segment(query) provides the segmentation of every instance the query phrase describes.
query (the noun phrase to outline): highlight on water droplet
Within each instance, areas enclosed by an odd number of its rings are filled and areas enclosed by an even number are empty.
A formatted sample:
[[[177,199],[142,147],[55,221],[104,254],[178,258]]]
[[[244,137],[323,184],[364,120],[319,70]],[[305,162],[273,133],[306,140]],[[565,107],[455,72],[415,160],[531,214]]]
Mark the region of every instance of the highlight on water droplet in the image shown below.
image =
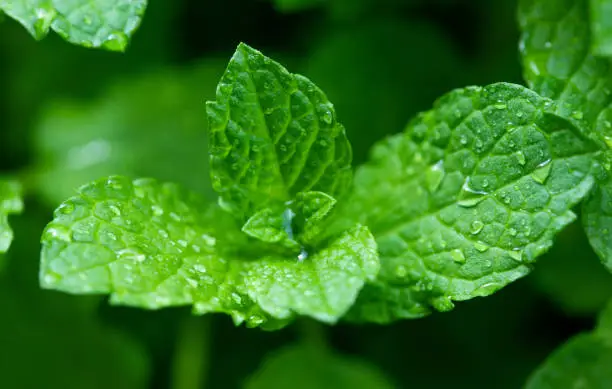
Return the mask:
[[[552,164],[550,159],[549,159],[539,165],[538,166],[532,173],[531,176],[534,180],[535,181],[540,184],[544,184],[546,180],[549,176],[551,171]]]
[[[583,119],[583,112],[581,111],[574,111],[573,113],[572,111],[571,117],[577,120],[579,120]]]
[[[430,192],[435,192],[440,186],[444,178],[445,174],[443,162],[444,161],[440,160],[426,171],[425,178],[427,187]]]
[[[519,150],[519,151],[516,152],[515,155],[517,159],[517,162],[522,166],[526,164],[526,158],[523,152]]]
[[[454,304],[449,296],[441,296],[433,298],[429,300],[429,302],[431,306],[433,306],[437,311],[442,312],[446,312],[450,311],[454,308]]]
[[[522,252],[520,249],[516,248],[508,252],[509,256],[514,260],[518,262],[522,262]]]
[[[459,263],[465,263],[466,261],[465,255],[461,249],[455,249],[451,251],[450,252],[451,256],[454,262]]]
[[[491,282],[484,284],[479,287],[472,293],[474,296],[483,297],[489,296],[503,287],[503,285],[494,282]]]
[[[481,241],[478,241],[474,242],[474,247],[480,252],[484,252],[488,250],[489,248],[489,246],[483,242]]]
[[[395,275],[400,278],[405,278],[408,274],[408,270],[406,266],[402,265],[398,265],[395,269]]]
[[[123,52],[127,46],[129,40],[126,34],[122,32],[118,31],[109,35],[106,39],[102,44],[102,47],[112,51],[116,51]]]
[[[472,222],[470,226],[470,231],[472,235],[475,235],[481,232],[484,227],[484,223],[478,220],[476,220]]]
[[[477,190],[470,186],[470,177],[467,177],[458,196],[458,205],[469,208],[469,207],[473,207],[483,201],[488,192]]]

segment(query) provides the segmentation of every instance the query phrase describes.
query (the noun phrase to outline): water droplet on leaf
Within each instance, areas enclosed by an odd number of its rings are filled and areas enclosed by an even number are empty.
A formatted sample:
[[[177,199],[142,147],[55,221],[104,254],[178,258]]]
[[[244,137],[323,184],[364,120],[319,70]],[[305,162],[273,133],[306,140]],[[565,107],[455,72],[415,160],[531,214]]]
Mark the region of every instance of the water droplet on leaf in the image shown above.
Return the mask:
[[[425,175],[426,183],[427,187],[430,192],[435,192],[439,187],[445,175],[444,167],[443,165],[443,161],[439,161],[427,170]]]
[[[466,261],[466,259],[463,253],[460,249],[455,249],[451,251],[450,252],[451,256],[454,262],[459,263],[465,263]]]
[[[478,220],[476,220],[472,222],[470,226],[470,230],[471,234],[475,235],[481,232],[484,227],[484,223]]]

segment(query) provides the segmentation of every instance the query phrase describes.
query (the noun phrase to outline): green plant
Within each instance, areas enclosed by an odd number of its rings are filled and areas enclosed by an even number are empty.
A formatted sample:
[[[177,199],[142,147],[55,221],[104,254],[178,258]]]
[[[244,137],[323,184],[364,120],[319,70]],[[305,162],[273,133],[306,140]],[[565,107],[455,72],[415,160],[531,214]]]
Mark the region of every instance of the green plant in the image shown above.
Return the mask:
[[[415,116],[402,132],[373,145],[369,161],[352,170],[352,150],[345,130],[325,94],[308,78],[294,73],[246,44],[239,44],[217,87],[215,100],[207,103],[210,177],[218,202],[174,184],[146,178],[110,176],[89,183],[60,205],[42,236],[40,283],[41,287],[76,294],[109,294],[111,304],[153,309],[190,305],[194,314],[225,313],[237,324],[272,330],[283,328],[302,315],[331,325],[341,322],[386,324],[452,310],[457,302],[488,296],[531,272],[538,258],[552,247],[557,234],[577,219],[575,209],[580,206],[585,234],[604,265],[612,272],[612,157],[612,64],[610,59],[612,10],[606,0],[524,0],[519,3],[520,50],[527,87],[508,82],[456,89],[438,99],[431,109]],[[600,325],[591,333],[579,335],[551,356],[529,379],[527,388],[608,387],[612,381],[607,367],[612,359],[609,307],[601,313]],[[302,359],[320,363],[306,387],[320,386],[334,376],[347,387],[356,385],[346,370],[364,370],[357,382],[363,387],[389,386],[379,373],[334,355],[323,346],[299,345],[280,354],[247,387],[282,385],[280,379],[268,384]],[[0,184],[0,252],[5,252],[12,237],[6,215],[22,210],[17,183]],[[0,9],[27,25],[40,38],[50,26],[63,35],[59,19],[26,23],[14,9],[0,3]],[[118,46],[104,39],[63,37],[77,43],[123,51],[128,40],[125,30]],[[192,189],[209,178],[186,176],[185,183]],[[279,7],[307,7],[309,2],[278,2]]]

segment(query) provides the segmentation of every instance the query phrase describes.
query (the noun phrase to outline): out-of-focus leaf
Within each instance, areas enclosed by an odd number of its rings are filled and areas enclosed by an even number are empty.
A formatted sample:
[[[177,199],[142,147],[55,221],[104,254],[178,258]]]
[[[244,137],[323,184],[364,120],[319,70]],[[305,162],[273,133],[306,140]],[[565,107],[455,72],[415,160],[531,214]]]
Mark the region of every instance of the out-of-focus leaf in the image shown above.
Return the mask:
[[[325,388],[344,389],[391,389],[395,387],[376,367],[360,360],[335,354],[327,350],[318,349],[310,345],[300,344],[277,351],[264,361],[259,371],[247,380],[244,386],[245,389],[284,389],[288,388],[303,389]]]
[[[608,0],[590,0],[591,33],[592,37],[592,50],[595,55],[608,56],[608,57],[612,56],[612,1]]]
[[[13,239],[13,231],[8,223],[8,216],[12,214],[22,213],[23,209],[23,201],[21,197],[22,187],[17,181],[0,179],[0,254],[4,253],[8,250]]]
[[[9,261],[4,273],[0,277],[0,308],[2,315],[0,322],[0,387],[20,389],[56,388],[69,389],[148,389],[149,371],[149,360],[141,346],[124,334],[102,323],[93,308],[100,302],[98,298],[69,296],[41,290],[32,276],[36,272],[39,247],[35,244],[41,228],[40,221],[27,214],[15,222],[20,232],[16,237],[14,245],[7,255]]]
[[[316,7],[330,0],[273,0],[276,9],[282,12],[297,12]]]
[[[574,337],[555,351],[532,375],[526,385],[526,389],[574,389],[578,388],[593,389],[609,389],[612,382],[612,326],[612,299],[601,313],[597,326],[593,332],[580,334]]]
[[[568,314],[590,317],[601,310],[612,296],[612,276],[601,264],[597,256],[592,250],[580,224],[572,224],[565,230],[561,232],[551,250],[539,260],[530,278],[539,290],[543,292],[563,310]]]
[[[37,126],[35,135],[37,184],[39,190],[48,202],[55,205],[72,195],[75,189],[88,182],[109,175],[123,175],[131,177],[151,177],[162,180],[176,182],[191,190],[206,194],[212,193],[209,179],[206,134],[207,125],[203,103],[207,95],[213,97],[216,82],[223,69],[224,63],[212,61],[197,65],[192,69],[170,70],[144,76],[137,80],[115,84],[101,99],[91,103],[69,102],[57,102],[48,107]]]
[[[453,87],[463,86],[462,79],[464,64],[443,32],[435,26],[422,21],[404,21],[392,18],[379,21],[369,21],[349,26],[327,36],[313,47],[305,67],[302,72],[323,89],[334,105],[346,129],[353,148],[356,161],[364,161],[372,144],[386,135],[398,132],[413,114],[429,108],[434,100]]]
[[[51,28],[69,42],[86,47],[103,48],[114,51],[124,51],[131,36],[139,26],[147,4],[147,0],[0,0],[0,10],[20,22],[35,39],[39,40],[45,37]]]

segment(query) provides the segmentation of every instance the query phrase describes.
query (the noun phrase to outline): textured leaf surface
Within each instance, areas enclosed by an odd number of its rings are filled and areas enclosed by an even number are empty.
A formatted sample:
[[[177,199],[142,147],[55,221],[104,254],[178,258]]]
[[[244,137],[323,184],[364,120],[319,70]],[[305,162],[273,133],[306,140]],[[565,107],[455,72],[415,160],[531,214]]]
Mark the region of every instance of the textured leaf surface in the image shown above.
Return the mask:
[[[111,177],[82,187],[79,196],[69,199],[56,210],[55,217],[43,233],[40,281],[43,287],[74,293],[110,293],[112,303],[153,309],[178,305],[193,305],[195,313],[224,312],[232,315],[237,324],[246,321],[248,325],[278,326],[278,321],[289,321],[294,314],[303,314],[331,322],[343,315],[353,302],[366,280],[374,277],[379,267],[374,239],[365,227],[358,227],[342,235],[334,242],[309,256],[278,257],[260,249],[216,208],[212,208],[194,194],[182,194],[176,186],[143,179],[134,181],[119,177]]]
[[[190,69],[155,72],[128,80],[122,80],[111,86],[100,98],[90,102],[55,101],[46,108],[35,128],[34,142],[36,149],[35,177],[38,190],[49,204],[55,206],[74,194],[75,189],[88,182],[111,175],[119,175],[131,177],[150,177],[163,181],[175,182],[190,190],[212,196],[208,174],[208,157],[204,151],[207,146],[205,129],[207,125],[206,116],[202,108],[202,97],[214,97],[214,87],[225,65],[225,61],[206,61]]]
[[[612,98],[612,68],[608,59],[598,58],[591,54],[591,36],[589,22],[588,0],[521,0],[519,6],[519,20],[522,31],[520,47],[522,56],[524,76],[529,86],[542,96],[558,101],[557,113],[569,118],[584,127],[587,131],[610,136],[612,112],[609,108]]]
[[[394,317],[414,317],[424,314],[424,306],[431,305],[442,311],[453,308],[452,300],[465,300],[477,296],[486,296],[528,273],[535,258],[550,248],[554,234],[576,218],[570,209],[586,195],[593,185],[593,170],[599,166],[595,161],[597,146],[588,140],[568,121],[550,112],[554,107],[550,101],[521,86],[509,84],[495,84],[483,88],[473,87],[454,91],[441,98],[431,110],[420,115],[408,125],[406,131],[375,146],[369,163],[361,167],[356,174],[354,194],[341,214],[369,227],[376,239],[381,257],[381,269],[377,282],[365,289],[350,317],[385,322]],[[388,300],[388,306],[376,308],[369,298],[374,298],[380,303]]]
[[[583,224],[591,245],[602,261],[607,268],[612,272],[612,180],[608,179],[598,184],[583,205]]]
[[[214,188],[220,195],[220,205],[244,222],[255,212],[271,204],[289,202],[298,192],[317,191],[326,193],[336,198],[344,192],[351,178],[351,149],[343,127],[337,122],[334,108],[320,89],[303,76],[292,74],[280,65],[244,44],[240,44],[230,62],[217,88],[216,101],[207,103],[210,137],[211,173]]]
[[[592,50],[594,54],[602,56],[612,56],[612,1],[608,0],[590,0],[592,43]]]
[[[0,254],[7,251],[13,239],[13,232],[8,223],[8,216],[11,214],[21,213],[23,209],[23,202],[21,196],[22,187],[17,181],[9,181],[0,179]]]
[[[395,387],[376,367],[360,360],[333,354],[326,350],[319,350],[307,345],[295,345],[281,350],[271,355],[263,364],[260,369],[244,385],[244,389],[282,389],[286,388],[307,389],[317,388],[360,389],[390,389]]]
[[[43,39],[51,28],[69,42],[86,47],[103,48],[114,51],[124,51],[131,36],[139,26],[147,4],[147,0],[0,0],[0,10],[20,22],[35,39]]]

